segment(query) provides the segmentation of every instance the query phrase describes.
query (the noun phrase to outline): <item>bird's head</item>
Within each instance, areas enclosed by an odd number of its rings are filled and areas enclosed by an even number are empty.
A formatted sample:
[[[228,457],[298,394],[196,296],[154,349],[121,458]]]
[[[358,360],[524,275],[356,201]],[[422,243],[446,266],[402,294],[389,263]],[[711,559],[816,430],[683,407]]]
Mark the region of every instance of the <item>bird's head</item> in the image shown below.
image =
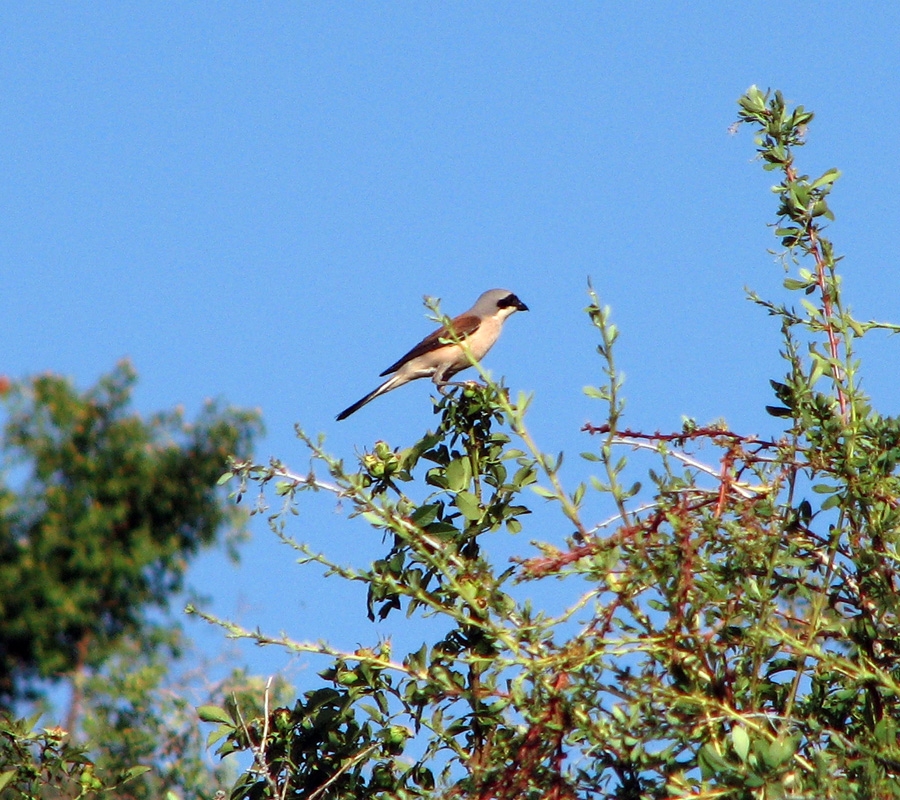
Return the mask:
[[[478,299],[472,311],[482,317],[498,316],[504,319],[517,311],[526,311],[530,309],[513,293],[504,289],[493,289],[483,293]]]

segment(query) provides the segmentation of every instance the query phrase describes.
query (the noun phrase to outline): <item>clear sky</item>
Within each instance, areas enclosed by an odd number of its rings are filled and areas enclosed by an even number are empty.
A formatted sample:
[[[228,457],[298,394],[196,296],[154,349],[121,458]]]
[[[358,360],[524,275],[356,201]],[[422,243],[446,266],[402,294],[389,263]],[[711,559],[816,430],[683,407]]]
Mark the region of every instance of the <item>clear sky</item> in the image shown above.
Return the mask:
[[[345,458],[379,438],[405,447],[433,424],[428,384],[419,382],[376,401],[342,424],[333,415],[376,385],[378,373],[430,330],[421,297],[439,296],[447,313],[463,311],[485,288],[511,288],[532,310],[514,317],[484,365],[514,388],[536,393],[529,425],[546,451],[566,450],[572,481],[592,471],[576,454],[592,446],[578,428],[603,412],[581,389],[601,381],[594,334],[582,312],[589,275],[623,332],[617,360],[627,376],[628,426],[675,429],[684,414],[706,422],[722,417],[743,433],[779,430],[762,409],[772,398],[767,379],[781,377],[777,326],[744,298],[744,285],[780,299],[782,271],[773,259],[771,176],[754,163],[750,131],[729,135],[738,96],[752,84],[777,88],[817,113],[800,165],[807,172],[843,169],[831,203],[839,219],[830,231],[843,261],[847,298],[860,317],[899,321],[897,266],[900,4],[671,3],[163,3],[159,2],[7,4],[0,7],[0,335],[4,347],[0,371],[15,378],[50,369],[86,387],[128,355],[138,370],[137,406],[145,414],[181,403],[192,417],[208,396],[261,409],[268,433],[257,449],[305,471],[309,460],[292,433],[296,421]],[[351,646],[391,632],[365,621],[361,598],[298,568],[260,520],[237,569],[218,554],[203,557],[190,574],[194,587],[212,598],[211,610],[251,626],[311,639],[333,632]],[[290,532],[349,561],[365,552],[373,533],[359,522],[347,523],[327,498],[310,498]],[[865,384],[883,413],[898,414],[897,376],[900,340],[874,337],[863,349]],[[272,672],[288,663],[285,654],[248,647],[241,654],[257,671]],[[556,525],[526,528],[513,545],[527,551],[529,538],[560,542],[571,531]],[[190,625],[206,649],[220,648],[221,636]],[[298,661],[292,677],[302,683],[306,661]]]

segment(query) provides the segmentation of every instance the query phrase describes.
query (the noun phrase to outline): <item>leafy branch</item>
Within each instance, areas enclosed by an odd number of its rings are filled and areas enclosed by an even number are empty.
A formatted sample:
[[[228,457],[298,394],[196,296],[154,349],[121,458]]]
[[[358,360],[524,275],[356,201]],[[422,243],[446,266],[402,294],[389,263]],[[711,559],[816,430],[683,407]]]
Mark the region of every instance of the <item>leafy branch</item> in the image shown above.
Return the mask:
[[[784,280],[787,292],[801,292],[799,308],[750,296],[781,324],[787,375],[771,382],[778,402],[767,410],[786,429],[763,437],[688,420],[678,432],[639,432],[624,426],[623,376],[613,358],[619,331],[591,286],[587,314],[600,339],[602,385],[585,391],[603,403],[603,419],[582,429],[594,444],[583,457],[603,470],[567,491],[561,477],[562,456],[544,452],[526,428],[529,395],[515,398],[471,358],[482,382],[469,382],[436,401],[437,426],[407,448],[376,442],[351,469],[299,429],[315,468],[305,475],[281,465],[232,464],[240,496],[252,482],[284,499],[282,509],[268,516],[275,534],[332,577],[367,584],[366,613],[374,622],[403,610],[409,618],[440,622],[440,634],[399,658],[388,643],[349,652],[331,645],[271,637],[204,615],[228,635],[328,658],[321,686],[263,718],[241,721],[229,708],[204,712],[219,721],[220,752],[252,749],[258,762],[235,787],[233,798],[327,796],[345,798],[666,798],[900,797],[900,587],[897,572],[900,561],[900,421],[877,414],[861,391],[853,339],[894,324],[856,321],[843,303],[837,257],[824,231],[837,169],[811,180],[794,161],[813,114],[753,87],[739,101],[741,122],[755,126],[757,151],[767,171],[780,170],[776,231],[797,274]],[[383,537],[384,553],[369,565],[345,565],[288,537],[285,527],[304,491],[325,492]],[[494,564],[497,539],[518,534],[528,524],[536,539],[505,564]],[[559,530],[538,526],[526,499],[536,494],[560,512]],[[633,480],[633,452],[652,462],[645,481]],[[467,347],[433,301],[428,307],[465,351]],[[590,489],[601,520],[583,519]],[[549,597],[561,611],[553,613],[536,599]]]

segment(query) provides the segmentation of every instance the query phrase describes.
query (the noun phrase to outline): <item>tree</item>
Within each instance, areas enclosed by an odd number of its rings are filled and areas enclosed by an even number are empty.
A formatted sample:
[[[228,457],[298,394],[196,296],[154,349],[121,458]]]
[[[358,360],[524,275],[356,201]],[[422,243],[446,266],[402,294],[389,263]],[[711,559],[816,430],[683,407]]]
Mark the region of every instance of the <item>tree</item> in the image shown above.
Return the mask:
[[[5,722],[5,743],[17,753],[31,752],[36,760],[6,774],[20,792],[30,769],[42,775],[40,753],[62,754],[56,766],[78,751],[83,703],[91,705],[91,718],[84,732],[93,737],[83,750],[100,763],[114,764],[116,775],[136,775],[131,771],[148,753],[146,741],[138,748],[126,729],[127,719],[143,729],[138,738],[165,724],[173,735],[178,706],[157,701],[168,677],[163,666],[182,654],[184,646],[179,625],[167,614],[172,596],[184,587],[184,574],[191,556],[225,538],[232,551],[246,520],[226,505],[216,482],[229,453],[249,454],[260,425],[257,413],[208,403],[194,423],[185,421],[182,411],[164,412],[145,420],[128,408],[136,375],[129,362],[122,362],[93,388],[82,394],[65,378],[47,373],[22,382],[2,384],[2,399],[7,411],[2,448],[4,470],[0,488],[0,709],[6,717],[25,700],[40,698],[48,686],[63,679],[70,683],[71,708],[51,745],[27,723]],[[120,682],[110,673],[110,664],[130,665]],[[190,738],[191,752],[199,756],[200,746]],[[71,762],[84,766],[86,755]]]
[[[320,684],[293,703],[252,718],[235,702],[201,713],[218,726],[219,753],[248,751],[255,762],[236,784],[231,798],[753,798],[900,797],[900,597],[897,572],[900,555],[900,420],[880,415],[862,391],[855,342],[876,329],[898,332],[900,326],[856,320],[844,306],[835,253],[823,223],[833,218],[827,200],[839,171],[812,178],[800,173],[794,159],[814,115],[754,86],[739,100],[740,122],[756,129],[756,149],[765,169],[780,174],[776,230],[790,274],[783,286],[800,299],[799,307],[750,296],[781,325],[786,374],[771,382],[778,402],[767,408],[780,429],[771,436],[751,436],[691,421],[672,434],[637,432],[623,426],[622,382],[613,357],[618,331],[593,291],[587,312],[599,335],[605,383],[587,392],[605,405],[605,419],[584,428],[595,444],[584,456],[601,474],[568,491],[560,478],[561,457],[540,451],[525,426],[527,396],[511,402],[506,388],[488,379],[440,401],[438,429],[405,449],[378,442],[351,471],[300,431],[328,479],[296,473],[276,461],[266,465],[237,460],[232,470],[241,497],[253,483],[284,498],[285,508],[271,516],[274,531],[335,578],[366,582],[369,617],[385,618],[396,612],[440,618],[445,635],[399,655],[385,642],[347,652],[328,644],[267,636],[206,616],[235,635],[327,658]],[[347,566],[286,536],[288,514],[304,491],[330,492],[387,540],[386,553],[369,566]],[[508,566],[491,562],[492,540],[526,526],[526,491],[556,505],[563,520],[559,530],[538,532],[543,542]],[[519,586],[550,580],[567,588],[571,603],[558,615],[531,606]],[[584,520],[584,500],[592,490],[607,498],[614,511],[607,521]],[[635,479],[628,454],[638,449],[653,459],[645,488]]]
[[[36,728],[37,715],[28,720],[11,720],[0,715],[0,800],[55,800],[63,798],[121,797],[128,800],[213,800],[234,778],[236,767],[224,761],[214,767],[204,756],[203,734],[197,724],[196,705],[220,701],[223,696],[234,698],[252,716],[265,712],[258,702],[265,693],[286,703],[291,689],[283,680],[265,681],[236,668],[228,678],[212,683],[203,674],[204,663],[194,674],[178,675],[164,654],[131,641],[85,683],[84,744],[80,743],[59,726]]]
[[[166,655],[132,640],[86,681],[84,702],[87,710],[82,727],[95,774],[108,782],[116,776],[129,774],[140,764],[144,769],[125,783],[122,791],[112,794],[132,800],[210,800],[235,780],[237,766],[227,762],[212,762],[206,752],[204,732],[198,724],[197,707],[221,701],[223,697],[238,698],[241,706],[254,716],[264,712],[260,702],[266,688],[273,698],[286,703],[293,690],[283,679],[267,680],[247,674],[242,668],[231,669],[224,679],[213,680],[209,677],[218,665],[207,659],[193,659],[189,670],[181,669],[185,659],[175,666]]]
[[[4,800],[37,800],[41,798],[75,798],[96,797],[98,792],[114,789],[127,783],[143,772],[145,768],[133,768],[121,774],[106,776],[105,781],[98,778],[84,746],[75,744],[64,730],[57,728],[33,730],[36,719],[14,721],[0,715],[0,797]]]

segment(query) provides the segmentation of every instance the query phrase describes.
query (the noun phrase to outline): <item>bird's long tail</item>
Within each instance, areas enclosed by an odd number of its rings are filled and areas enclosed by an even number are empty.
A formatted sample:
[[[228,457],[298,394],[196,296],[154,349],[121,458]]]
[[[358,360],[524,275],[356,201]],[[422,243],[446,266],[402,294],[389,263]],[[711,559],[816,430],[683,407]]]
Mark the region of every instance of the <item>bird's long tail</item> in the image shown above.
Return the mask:
[[[371,392],[338,414],[335,420],[340,421],[348,417],[377,397],[395,388],[408,382],[409,378],[402,378],[395,374]]]

